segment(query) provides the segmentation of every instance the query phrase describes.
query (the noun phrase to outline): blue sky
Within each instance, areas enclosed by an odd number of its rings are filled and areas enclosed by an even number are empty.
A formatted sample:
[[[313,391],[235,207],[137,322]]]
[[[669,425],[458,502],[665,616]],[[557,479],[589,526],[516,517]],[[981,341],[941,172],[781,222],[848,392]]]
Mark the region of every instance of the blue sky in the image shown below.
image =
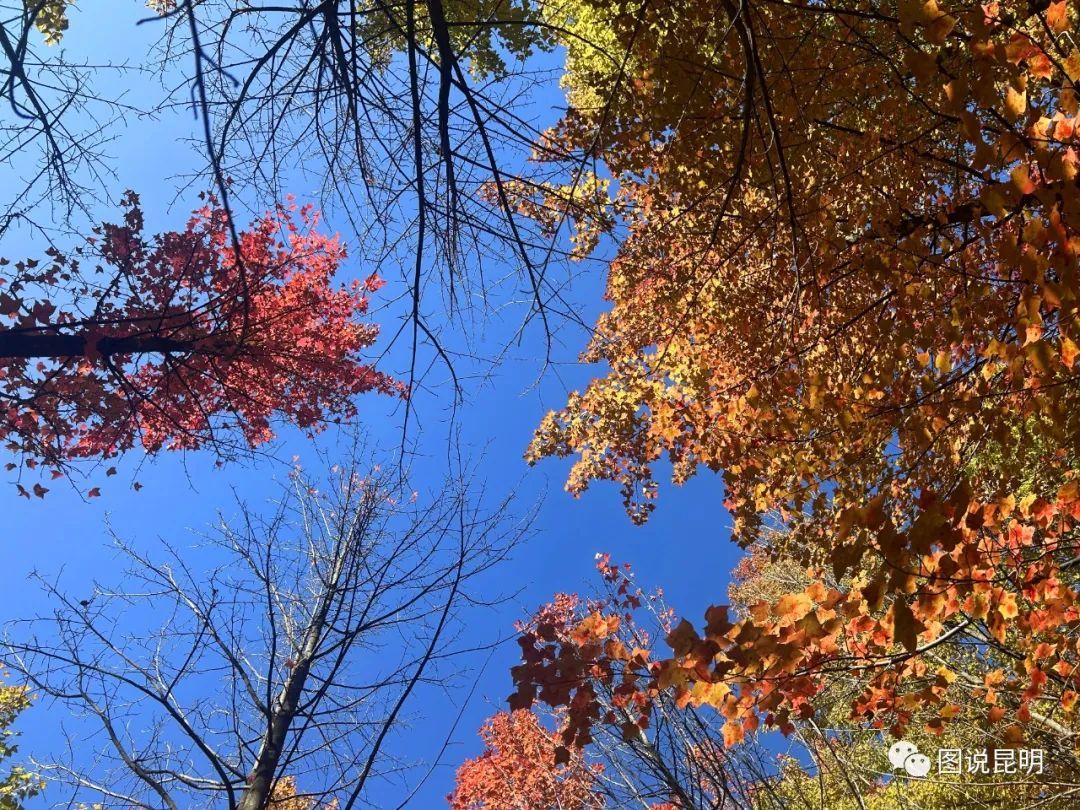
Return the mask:
[[[561,490],[568,463],[550,460],[530,469],[521,455],[544,412],[561,404],[570,389],[584,385],[595,371],[574,362],[587,336],[567,326],[555,346],[558,371],[537,379],[544,342],[538,328],[531,329],[484,385],[468,390],[456,423],[465,449],[494,498],[515,491],[523,508],[541,498],[533,538],[489,579],[490,592],[512,597],[495,608],[474,610],[468,614],[468,640],[483,645],[510,634],[513,623],[557,592],[585,589],[593,582],[594,555],[601,550],[635,566],[642,586],[662,585],[670,604],[684,615],[697,618],[708,603],[725,600],[728,573],[740,555],[731,543],[720,478],[705,472],[681,488],[663,486],[658,509],[646,527],[633,527],[624,514],[616,487],[599,485],[577,501]],[[293,455],[312,460],[316,452],[307,438],[285,430],[274,449],[279,462],[266,459],[216,468],[207,454],[165,454],[149,461],[132,455],[120,465],[120,475],[100,481],[103,497],[86,502],[64,486],[55,486],[44,501],[16,498],[13,487],[0,488],[7,532],[0,586],[6,596],[2,620],[48,614],[52,608],[28,575],[35,570],[50,579],[58,576],[69,593],[89,593],[94,582],[115,583],[119,571],[106,531],[106,520],[121,537],[151,547],[160,537],[182,544],[189,529],[197,531],[233,507],[230,489],[256,506],[272,496]],[[117,138],[108,148],[118,175],[109,190],[114,200],[129,186],[141,194],[150,231],[181,226],[196,202],[194,189],[175,201],[176,178],[194,166],[188,139],[197,136],[199,124],[189,111],[179,110],[156,120],[131,119],[117,130]],[[498,646],[484,667],[484,654],[468,662],[476,685],[441,763],[411,806],[436,808],[452,784],[454,765],[480,750],[476,731],[485,716],[502,707],[512,687],[508,670],[516,661],[517,646],[511,641]],[[133,27],[140,10],[113,1],[73,15],[68,40],[73,51],[139,58],[155,32]],[[410,706],[413,724],[392,743],[395,753],[427,759],[441,743],[469,692],[421,692]],[[445,468],[450,386],[436,385],[415,400],[420,424],[414,465],[424,476],[439,477]],[[41,704],[20,720],[23,752],[47,754],[58,742],[64,708]],[[374,443],[393,452],[401,432],[401,408],[386,399],[370,396],[360,401],[361,420]],[[603,264],[581,264],[572,291],[573,302],[587,323],[602,309]],[[29,233],[11,232],[0,245],[0,255],[13,259],[40,255],[44,247]],[[107,93],[127,89],[136,97],[144,92],[132,78],[101,73],[97,87]],[[562,96],[553,85],[548,96],[534,99],[537,114],[553,119]],[[517,326],[514,312],[503,321],[490,324],[485,337],[494,346]],[[375,308],[386,335],[396,327],[401,311]],[[386,357],[386,371],[400,372],[405,362],[401,348]],[[351,263],[345,277],[366,277],[373,268]],[[311,191],[300,179],[294,192],[302,203]],[[97,210],[98,219],[110,219],[116,209]],[[137,494],[128,487],[135,477],[145,487]],[[330,215],[328,227],[350,233]],[[387,784],[387,802],[401,791]],[[49,794],[32,806],[49,806]]]

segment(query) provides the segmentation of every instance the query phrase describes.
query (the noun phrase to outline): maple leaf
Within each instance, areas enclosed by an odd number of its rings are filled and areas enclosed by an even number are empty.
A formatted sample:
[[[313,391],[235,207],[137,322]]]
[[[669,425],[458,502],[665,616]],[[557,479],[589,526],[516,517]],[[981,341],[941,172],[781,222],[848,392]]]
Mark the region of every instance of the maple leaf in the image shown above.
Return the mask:
[[[691,623],[683,619],[675,629],[667,636],[666,640],[676,656],[680,656],[688,654],[698,640],[698,636]]]
[[[1068,5],[1067,0],[1057,0],[1059,1],[1050,3],[1045,12],[1047,23],[1055,33],[1062,33],[1068,29],[1070,25],[1068,13]]]

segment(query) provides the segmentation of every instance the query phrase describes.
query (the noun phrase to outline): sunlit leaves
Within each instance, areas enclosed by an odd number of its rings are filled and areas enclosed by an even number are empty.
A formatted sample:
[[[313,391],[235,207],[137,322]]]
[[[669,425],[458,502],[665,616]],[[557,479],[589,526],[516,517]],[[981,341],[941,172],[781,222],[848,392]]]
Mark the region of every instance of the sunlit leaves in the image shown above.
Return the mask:
[[[23,802],[38,795],[46,784],[41,778],[20,765],[9,763],[10,759],[18,754],[18,747],[15,741],[18,734],[12,727],[19,715],[31,705],[31,697],[28,688],[0,683],[0,763],[4,763],[6,773],[0,773],[0,807],[18,810],[24,806]]]
[[[852,709],[861,720],[903,733],[914,705],[937,706],[940,724],[953,720],[948,702],[915,686],[926,673],[925,655],[963,632],[1033,663],[1022,677],[993,689],[1008,692],[1009,715],[1023,728],[1033,700],[1074,692],[1079,614],[1074,584],[1080,403],[1076,365],[1080,333],[1080,202],[1075,81],[1080,81],[1072,5],[1004,2],[980,6],[906,0],[858,14],[845,7],[765,3],[737,16],[723,3],[683,3],[657,10],[577,0],[574,33],[624,62],[567,40],[570,110],[548,136],[565,153],[585,152],[605,162],[619,189],[607,211],[618,246],[608,272],[609,308],[584,355],[600,375],[542,420],[527,457],[572,456],[567,489],[577,495],[597,481],[616,482],[633,521],[645,521],[656,506],[659,469],[679,483],[703,469],[721,472],[737,539],[836,578],[836,588],[769,594],[732,628],[711,632],[690,621],[670,635],[672,658],[653,664],[657,687],[714,699],[735,718],[759,714],[773,726],[812,710],[816,692],[832,673],[849,667],[868,674],[866,693]],[[538,219],[553,210],[595,226],[602,215],[560,206],[555,183],[522,210]],[[559,153],[538,149],[538,158],[555,164]]]
[[[552,46],[550,35],[539,25],[539,10],[533,0],[515,0],[511,2],[496,0],[443,0],[441,6],[455,54],[465,61],[474,75],[504,77],[508,70],[506,62],[511,59],[524,60],[536,49],[550,50]],[[361,0],[356,5],[355,21],[357,40],[368,53],[371,63],[383,69],[389,68],[394,53],[407,50],[405,10],[393,10],[378,3]],[[433,53],[438,52],[428,4],[418,1],[411,11],[418,45]]]
[[[69,26],[68,13],[68,6],[73,4],[72,0],[24,0],[25,5],[28,13],[32,14],[35,27],[41,32],[47,45],[55,45],[59,43]]]
[[[111,459],[139,445],[148,453],[211,447],[224,456],[231,446],[256,447],[273,437],[273,419],[284,419],[306,430],[317,431],[329,420],[350,419],[356,412],[353,396],[368,391],[402,393],[399,386],[364,362],[360,353],[374,342],[378,328],[362,321],[370,294],[383,284],[375,275],[350,287],[336,286],[333,277],[347,257],[339,239],[318,233],[318,216],[309,208],[281,207],[258,220],[233,243],[227,215],[213,200],[194,214],[184,230],[147,236],[136,196],[127,196],[123,224],[106,224],[70,256],[50,248],[44,263],[33,260],[7,265],[2,278],[5,329],[0,332],[0,395],[4,399],[0,437],[26,470],[43,464],[55,471],[80,458]],[[36,483],[32,491],[40,498],[48,490]]]
[[[533,713],[520,710],[509,713],[501,712],[486,721],[480,732],[486,746],[481,756],[466,761],[457,769],[455,790],[448,797],[450,810],[518,810],[522,808],[559,808],[563,810],[598,810],[605,805],[594,784],[600,774],[598,766],[588,766],[580,754],[559,744],[555,734],[547,730]]]

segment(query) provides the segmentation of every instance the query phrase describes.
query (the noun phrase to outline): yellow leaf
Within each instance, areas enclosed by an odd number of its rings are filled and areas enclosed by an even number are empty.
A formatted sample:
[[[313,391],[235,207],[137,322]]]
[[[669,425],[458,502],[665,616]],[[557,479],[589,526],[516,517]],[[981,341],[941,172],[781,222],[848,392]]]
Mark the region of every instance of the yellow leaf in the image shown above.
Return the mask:
[[[957,19],[951,15],[943,14],[934,19],[926,28],[926,35],[929,40],[936,44],[943,44],[956,25]]]
[[[1035,186],[1031,179],[1027,166],[1023,165],[1017,165],[1010,173],[1012,184],[1017,191],[1022,194],[1031,194],[1034,190]]]
[[[1080,351],[1075,342],[1067,336],[1063,335],[1061,338],[1061,345],[1060,349],[1062,362],[1070,371],[1074,366],[1075,362]]]
[[[960,714],[962,710],[960,706],[956,704],[948,704],[941,709],[940,713],[940,717],[950,720],[954,718]]]
[[[685,685],[687,681],[687,677],[685,671],[679,666],[669,661],[663,663],[657,675],[657,685],[662,691],[674,687],[680,687]]]
[[[997,608],[1002,617],[1008,620],[1016,617],[1019,613],[1015,594],[1007,593],[1003,596]]]
[[[731,747],[742,742],[745,738],[745,733],[742,724],[732,720],[728,720],[724,725],[722,730],[725,747]]]
[[[804,592],[786,594],[780,598],[776,605],[775,614],[780,617],[790,617],[796,621],[806,615],[813,606],[812,601],[808,595]]]
[[[729,687],[725,684],[721,682],[713,683],[706,683],[698,680],[693,686],[691,692],[691,701],[696,705],[707,705],[717,707],[721,706],[725,697],[730,693]]]
[[[974,618],[979,619],[985,618],[988,614],[988,604],[985,594],[979,593],[972,596],[972,604],[969,611]]]
[[[1075,83],[1080,77],[1080,51],[1073,49],[1069,57],[1065,60],[1064,67],[1066,73],[1071,82]]]

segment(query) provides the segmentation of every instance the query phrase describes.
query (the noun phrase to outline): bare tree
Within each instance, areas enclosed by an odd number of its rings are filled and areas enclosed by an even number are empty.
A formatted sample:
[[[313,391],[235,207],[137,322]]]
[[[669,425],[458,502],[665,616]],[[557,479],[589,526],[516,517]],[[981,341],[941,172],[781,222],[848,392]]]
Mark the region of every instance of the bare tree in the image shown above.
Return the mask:
[[[714,711],[677,706],[669,696],[661,695],[654,701],[651,727],[630,733],[610,724],[598,727],[589,751],[604,767],[597,779],[597,790],[612,807],[645,808],[671,806],[686,810],[748,810],[755,807],[754,797],[770,790],[769,776],[775,769],[775,753],[755,738],[736,748],[725,747],[718,717]],[[602,697],[608,711],[632,724],[629,714],[613,692]]]
[[[263,200],[278,198],[300,179],[314,189],[328,214],[348,221],[360,258],[380,268],[401,266],[401,326],[389,342],[404,340],[410,357],[406,380],[414,391],[431,361],[450,370],[457,390],[455,344],[446,333],[470,325],[470,315],[488,316],[522,297],[527,320],[539,318],[550,338],[549,312],[580,323],[579,312],[563,300],[566,279],[553,279],[545,272],[556,243],[517,214],[519,182],[536,189],[540,168],[518,169],[540,140],[543,123],[526,107],[538,86],[554,84],[551,70],[535,71],[527,59],[534,50],[552,47],[551,24],[543,20],[536,0],[412,0],[345,2],[338,0],[301,0],[295,3],[250,3],[243,0],[177,2],[162,20],[161,63],[166,74],[186,65],[172,103],[188,106],[194,98],[201,115],[200,146],[207,158],[206,171],[191,181],[201,185],[211,178],[227,207],[231,187]]]
[[[430,495],[411,494],[399,475],[364,468],[358,458],[333,474],[324,492],[298,469],[270,515],[264,517],[244,506],[236,521],[223,521],[196,550],[167,544],[159,557],[116,541],[130,568],[119,589],[100,586],[81,600],[42,580],[57,608],[52,616],[17,622],[10,626],[2,658],[32,686],[97,727],[88,740],[84,725],[68,734],[70,752],[64,760],[37,763],[48,780],[71,787],[71,802],[97,800],[141,808],[223,807],[246,810],[268,807],[276,784],[293,776],[304,797],[339,801],[341,808],[368,806],[372,780],[398,765],[388,762],[387,741],[404,720],[403,707],[419,684],[447,686],[452,677],[437,665],[455,654],[450,648],[471,583],[503,558],[526,530],[527,520],[513,520],[504,502],[487,511],[459,478]],[[214,561],[207,571],[193,559]]]
[[[456,399],[465,389],[463,374],[486,373],[507,349],[510,335],[498,335],[495,349],[478,348],[493,336],[482,328],[520,313],[524,323],[541,320],[551,360],[555,322],[565,320],[585,326],[578,309],[563,298],[572,273],[549,273],[551,257],[563,254],[560,239],[517,213],[523,196],[542,187],[550,163],[528,164],[530,150],[558,153],[559,145],[540,136],[547,122],[534,103],[537,87],[553,87],[554,72],[528,60],[536,50],[552,48],[555,28],[534,0],[363,0],[299,0],[282,4],[241,0],[154,0],[139,32],[160,35],[156,52],[135,44],[129,58],[140,79],[158,67],[167,99],[146,102],[145,121],[176,111],[197,114],[191,140],[206,162],[188,181],[198,192],[213,187],[228,213],[233,245],[240,257],[235,208],[245,205],[259,211],[291,192],[316,195],[328,216],[347,232],[354,258],[393,281],[400,324],[387,332],[384,350],[403,345],[405,369],[398,376],[415,392],[425,388],[432,367],[447,370]],[[63,0],[0,0],[1,92],[11,114],[0,121],[10,155],[0,140],[0,163],[37,150],[42,156],[28,180],[38,196],[21,191],[0,223],[0,230],[45,202],[81,203],[115,194],[101,146],[122,106],[99,106],[88,84],[99,66],[72,64],[60,50],[42,47],[43,36],[59,37],[67,26]],[[408,433],[416,397],[405,401],[402,430]],[[87,29],[73,21],[70,40],[86,41]]]
[[[146,66],[73,59],[63,49],[48,47],[58,43],[67,25],[65,0],[0,0],[0,166],[11,173],[4,184],[4,198],[0,200],[0,237],[17,221],[45,228],[35,216],[38,205],[50,206],[53,226],[64,225],[73,213],[90,214],[90,204],[106,197],[107,182],[112,173],[105,147],[112,136],[111,125],[139,111],[121,97],[104,96],[94,89],[95,75],[106,71],[119,74],[148,74]]]

